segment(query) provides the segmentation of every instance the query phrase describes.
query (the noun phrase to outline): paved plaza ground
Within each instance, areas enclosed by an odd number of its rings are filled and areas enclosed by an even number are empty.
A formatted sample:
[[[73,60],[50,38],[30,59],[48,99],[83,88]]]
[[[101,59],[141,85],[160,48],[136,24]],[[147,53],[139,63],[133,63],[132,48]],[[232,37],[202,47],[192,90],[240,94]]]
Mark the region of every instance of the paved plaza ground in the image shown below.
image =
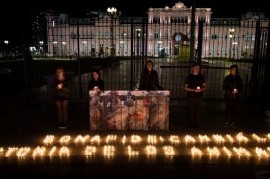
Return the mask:
[[[77,103],[70,103],[69,108],[69,115],[68,128],[65,130],[59,130],[57,124],[55,107],[53,103],[33,103],[24,95],[17,95],[6,98],[1,104],[0,123],[0,147],[17,146],[35,146],[42,145],[42,139],[49,134],[57,136],[70,135],[75,136],[80,135],[106,135],[113,134],[121,137],[124,135],[129,136],[135,134],[145,136],[149,134],[164,136],[173,135],[183,136],[188,134],[193,135],[205,134],[209,135],[216,134],[230,134],[234,135],[241,132],[250,136],[254,133],[261,135],[269,134],[270,124],[270,119],[266,111],[262,114],[259,109],[254,108],[244,102],[239,106],[237,116],[235,128],[223,128],[223,119],[224,104],[222,100],[210,100],[204,99],[201,111],[200,126],[195,129],[187,128],[186,125],[187,108],[185,100],[171,100],[170,105],[170,126],[168,131],[90,131],[88,104],[87,102]],[[158,176],[158,178],[164,178],[169,176],[173,178],[199,178],[203,176],[209,178],[244,178],[256,178],[269,177],[269,167],[270,159],[265,159],[259,162],[253,158],[247,159],[225,159],[221,157],[219,160],[210,160],[209,157],[203,157],[199,160],[194,160],[189,154],[185,155],[178,155],[169,160],[162,154],[150,159],[145,155],[131,159],[123,154],[110,158],[105,158],[99,155],[92,158],[88,158],[80,155],[73,155],[66,159],[52,159],[45,157],[41,160],[30,158],[22,160],[15,157],[10,158],[0,155],[0,176],[5,178],[18,175],[25,176],[64,177],[70,176],[83,178],[92,177],[96,178],[101,176],[130,177],[136,178]],[[269,147],[269,137],[267,142],[262,147]],[[177,149],[181,150],[182,145]]]

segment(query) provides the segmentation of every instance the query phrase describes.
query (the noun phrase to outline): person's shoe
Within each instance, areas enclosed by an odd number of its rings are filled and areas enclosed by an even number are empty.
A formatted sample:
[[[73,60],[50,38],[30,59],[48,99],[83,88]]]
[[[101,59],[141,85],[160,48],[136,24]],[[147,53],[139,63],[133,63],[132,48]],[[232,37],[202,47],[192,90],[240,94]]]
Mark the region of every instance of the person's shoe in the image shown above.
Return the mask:
[[[235,127],[235,123],[233,122],[231,122],[230,125],[230,127]]]
[[[66,125],[64,124],[60,124],[58,128],[61,129],[66,129]]]
[[[230,123],[229,122],[225,122],[223,127],[230,127]]]

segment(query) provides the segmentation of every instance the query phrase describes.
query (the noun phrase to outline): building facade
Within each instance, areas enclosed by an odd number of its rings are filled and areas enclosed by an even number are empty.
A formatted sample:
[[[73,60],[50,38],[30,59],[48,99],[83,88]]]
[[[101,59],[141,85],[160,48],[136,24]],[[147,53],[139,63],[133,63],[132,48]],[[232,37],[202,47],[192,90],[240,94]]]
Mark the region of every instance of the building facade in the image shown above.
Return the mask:
[[[154,57],[184,57],[189,58],[192,8],[186,6],[181,2],[177,2],[173,7],[153,8],[148,8],[148,17],[144,18],[133,18],[121,17],[119,13],[113,12],[101,13],[95,16],[80,18],[71,17],[67,14],[59,14],[47,13],[47,34],[48,54],[51,56],[72,56],[77,55],[94,57],[143,55]],[[237,59],[244,58],[252,58],[254,51],[256,27],[260,26],[261,30],[260,34],[261,38],[267,38],[266,30],[263,29],[269,27],[269,20],[265,18],[264,13],[248,13],[239,18],[211,18],[212,13],[211,8],[195,8],[195,48],[198,47],[199,22],[203,24],[201,32],[202,34],[201,56],[204,58],[212,57],[231,58]]]

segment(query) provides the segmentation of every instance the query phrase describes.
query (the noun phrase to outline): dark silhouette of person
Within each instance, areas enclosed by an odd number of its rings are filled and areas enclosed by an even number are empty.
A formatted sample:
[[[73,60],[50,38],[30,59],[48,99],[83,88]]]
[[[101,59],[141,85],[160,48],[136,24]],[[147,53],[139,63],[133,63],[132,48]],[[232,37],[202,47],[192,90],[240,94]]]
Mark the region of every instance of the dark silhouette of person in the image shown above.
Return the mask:
[[[151,60],[147,60],[146,63],[145,67],[142,72],[141,75],[140,79],[139,90],[148,90],[146,91],[155,90],[164,90],[164,89],[159,83],[159,79],[157,71],[153,69],[153,62]]]
[[[224,98],[225,104],[225,116],[224,127],[234,127],[235,125],[235,120],[234,118],[239,99],[239,94],[242,92],[243,88],[242,80],[239,74],[238,73],[238,66],[236,65],[231,65],[230,68],[230,74],[229,74],[224,78],[223,83]]]
[[[187,126],[193,128],[197,128],[199,124],[199,116],[203,92],[206,88],[206,85],[205,78],[200,72],[200,64],[198,63],[194,63],[192,67],[192,72],[186,77],[185,86],[185,91],[187,92],[188,108],[188,119]]]
[[[57,114],[59,126],[60,129],[64,129],[67,127],[68,117],[68,109],[69,95],[69,91],[68,87],[67,80],[63,67],[58,67],[56,70],[56,77],[54,81],[53,82],[52,89],[53,87],[53,93],[55,101],[57,112]]]
[[[88,84],[88,90],[93,90],[104,91],[104,82],[101,78],[100,71],[96,69],[92,71],[92,72],[91,78]]]

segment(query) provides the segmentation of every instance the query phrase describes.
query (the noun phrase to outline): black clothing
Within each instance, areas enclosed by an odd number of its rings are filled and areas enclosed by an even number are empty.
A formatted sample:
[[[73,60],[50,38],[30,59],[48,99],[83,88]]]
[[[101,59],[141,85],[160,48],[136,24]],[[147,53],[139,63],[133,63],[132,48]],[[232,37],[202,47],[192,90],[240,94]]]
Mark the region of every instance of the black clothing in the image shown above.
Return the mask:
[[[164,88],[159,84],[159,80],[157,71],[153,70],[150,73],[147,68],[145,69],[144,69],[141,75],[140,81],[139,90],[148,90],[146,91],[155,90],[164,90]]]
[[[97,81],[92,78],[89,82],[88,85],[88,90],[93,90],[96,85],[101,91],[104,91],[104,81],[102,79],[98,79]]]
[[[243,86],[241,78],[239,75],[234,75],[230,74],[226,76],[223,82],[224,98],[226,99],[230,98],[231,99],[239,98],[239,93],[242,92],[243,88]],[[236,89],[238,90],[238,93],[235,93],[234,95],[233,90]]]
[[[55,78],[52,85],[53,91],[53,93],[55,100],[68,100],[69,98],[69,92],[68,85],[66,80],[61,81],[56,78]],[[62,85],[60,89],[59,86],[59,85]]]
[[[205,83],[205,79],[203,75],[201,74],[196,75],[190,74],[189,74],[186,79],[186,82],[184,83],[188,84],[188,88],[195,89],[199,86],[201,88],[203,88],[203,84]],[[187,91],[187,97],[190,98],[195,98],[202,97],[202,92],[199,92]]]
[[[200,92],[187,91],[188,105],[188,119],[187,126],[190,127],[194,128],[198,127],[199,116],[201,104],[203,94],[204,93]],[[201,74],[196,75],[192,74],[189,74],[186,79],[185,85],[186,83],[187,85],[187,87],[193,89],[197,89],[197,87],[204,88],[205,79],[203,75]]]
[[[241,78],[239,75],[234,75],[230,74],[226,76],[223,82],[223,86],[225,105],[225,115],[224,113],[225,119],[225,124],[228,125],[229,125],[234,122],[234,118],[236,111],[236,109],[238,105],[239,93],[242,92],[243,88],[243,86]],[[233,93],[234,88],[238,90],[238,93]]]

